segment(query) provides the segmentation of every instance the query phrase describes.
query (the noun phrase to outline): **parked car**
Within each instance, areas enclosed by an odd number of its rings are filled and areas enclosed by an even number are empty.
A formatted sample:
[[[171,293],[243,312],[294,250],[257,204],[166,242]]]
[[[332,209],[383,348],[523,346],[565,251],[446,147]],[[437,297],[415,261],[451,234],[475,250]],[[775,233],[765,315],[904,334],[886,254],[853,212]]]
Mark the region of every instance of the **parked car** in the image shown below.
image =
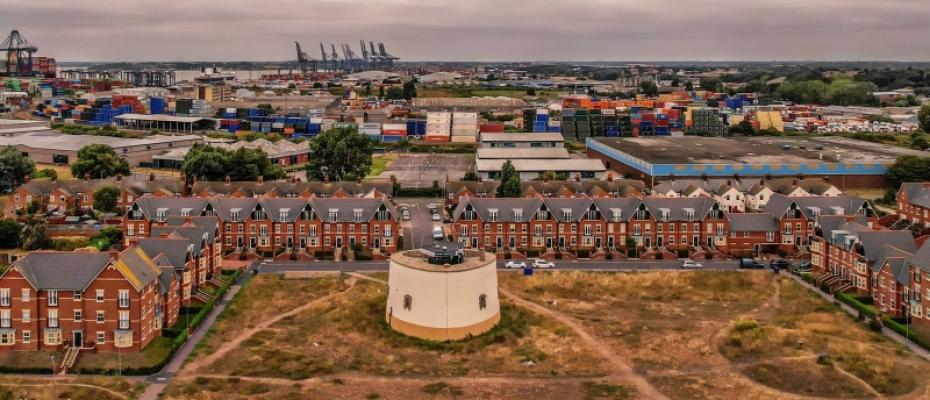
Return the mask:
[[[505,268],[510,269],[522,269],[526,267],[526,263],[524,261],[514,260],[510,260],[505,263]]]
[[[703,265],[694,261],[690,259],[686,259],[682,261],[681,269],[703,269]]]
[[[771,260],[769,266],[770,264],[770,268],[775,269],[775,268],[780,269],[788,269],[791,265],[792,264],[788,261],[783,259],[779,259],[775,260]]]
[[[753,259],[749,258],[741,258],[739,262],[739,269],[764,269],[764,265]]]
[[[800,272],[810,272],[812,268],[812,263],[809,261],[804,261],[800,263],[793,267],[795,271]]]
[[[445,237],[442,226],[435,225],[433,229],[433,239],[438,240],[444,239]]]
[[[441,217],[439,213],[433,213],[431,217],[432,221],[440,221],[441,219]]]
[[[407,221],[411,220],[410,219],[410,214],[409,210],[405,208],[405,209],[402,210],[402,220]]]
[[[544,269],[555,268],[555,264],[551,262],[543,259],[534,259],[533,262],[532,267],[535,268]]]
[[[431,213],[435,213],[437,209],[437,207],[436,203],[428,203],[428,209]]]

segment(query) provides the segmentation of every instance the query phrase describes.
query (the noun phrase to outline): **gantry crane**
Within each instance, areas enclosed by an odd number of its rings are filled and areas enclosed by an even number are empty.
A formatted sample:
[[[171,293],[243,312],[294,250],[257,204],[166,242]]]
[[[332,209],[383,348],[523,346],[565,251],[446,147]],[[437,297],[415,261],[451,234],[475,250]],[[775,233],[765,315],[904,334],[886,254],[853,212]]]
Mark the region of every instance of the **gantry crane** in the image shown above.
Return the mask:
[[[7,55],[4,62],[4,70],[0,72],[4,72],[7,76],[31,76],[33,73],[33,65],[32,61],[33,55],[39,49],[27,41],[17,30],[13,30],[10,34],[0,45],[0,51],[6,51]]]

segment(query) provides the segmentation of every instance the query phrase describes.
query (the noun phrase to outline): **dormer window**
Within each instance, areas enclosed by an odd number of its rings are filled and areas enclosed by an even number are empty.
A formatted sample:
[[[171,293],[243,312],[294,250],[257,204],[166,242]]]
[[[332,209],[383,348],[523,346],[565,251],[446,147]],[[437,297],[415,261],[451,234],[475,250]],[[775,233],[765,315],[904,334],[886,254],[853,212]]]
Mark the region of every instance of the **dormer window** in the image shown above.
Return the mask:
[[[514,217],[514,221],[517,222],[522,222],[523,218],[523,210],[521,209],[513,209]]]
[[[283,208],[279,210],[279,221],[282,222],[286,222],[288,219],[288,217],[290,210],[289,208]]]
[[[670,213],[670,209],[666,208],[660,208],[660,217],[662,221],[669,221]]]
[[[844,215],[845,211],[843,207],[835,206],[833,207],[831,207],[831,209],[833,213],[833,215]]]
[[[337,209],[329,209],[328,212],[328,221],[332,223],[336,222],[338,218],[339,210]]]
[[[156,210],[156,220],[159,222],[163,222],[166,220],[166,216],[168,209],[166,208],[160,208]]]
[[[241,210],[241,208],[232,208],[230,211],[230,216],[233,221],[239,221],[240,214]]]
[[[184,217],[187,217],[191,215],[191,208],[182,208],[180,212],[180,215]]]
[[[562,211],[562,216],[564,221],[568,221],[572,220],[572,209],[568,208],[564,208],[560,211]]]
[[[695,217],[695,210],[692,208],[684,208],[683,211],[685,215],[686,220],[691,221],[693,221]]]
[[[615,222],[621,222],[622,214],[622,210],[618,208],[613,208],[611,209],[612,217],[612,221]]]
[[[489,216],[489,221],[492,222],[497,222],[499,213],[499,209],[493,208],[488,210]]]
[[[362,216],[363,210],[361,209],[353,209],[353,220],[356,222],[362,222]]]

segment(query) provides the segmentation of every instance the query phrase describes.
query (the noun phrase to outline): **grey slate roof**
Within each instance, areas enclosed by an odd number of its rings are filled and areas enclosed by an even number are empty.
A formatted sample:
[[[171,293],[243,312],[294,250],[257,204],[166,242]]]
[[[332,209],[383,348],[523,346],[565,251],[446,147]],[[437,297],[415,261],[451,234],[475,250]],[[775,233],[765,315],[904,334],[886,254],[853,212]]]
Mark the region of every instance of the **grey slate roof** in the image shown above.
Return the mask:
[[[911,265],[924,271],[930,272],[930,240],[929,240],[924,242],[924,244],[906,261]]]
[[[109,253],[82,252],[35,251],[14,262],[14,266],[19,269],[26,280],[37,290],[83,291],[104,268],[109,264],[110,258]]]
[[[577,222],[582,220],[585,214],[594,202],[590,199],[586,198],[545,198],[544,203],[555,219],[559,222]],[[563,210],[571,210],[570,218],[567,218]],[[524,218],[527,218],[526,214],[524,212]],[[532,213],[528,216],[532,217]]]
[[[151,234],[153,238],[158,238],[165,234],[169,238],[176,236],[187,239],[193,247],[194,256],[199,256],[204,246],[205,235],[209,236],[203,228],[198,226],[172,226],[168,225],[164,226],[153,226]]]
[[[267,198],[260,201],[263,209],[267,212],[270,219],[276,222],[292,222],[296,221],[300,214],[309,204],[307,200],[302,198]],[[283,210],[286,210],[286,218],[282,221],[280,215]],[[343,201],[346,199],[341,199],[338,201]],[[319,215],[325,215],[318,212]]]
[[[498,209],[498,216],[497,220],[501,222],[515,222],[514,209],[520,209],[523,215],[523,221],[528,221],[533,218],[535,214],[543,203],[543,200],[536,198],[474,198],[460,204],[453,213],[453,219],[458,220],[469,204],[473,207],[479,218],[483,221],[488,221],[490,213],[489,210]]]
[[[190,249],[192,246],[189,240],[178,238],[174,239],[170,238],[160,238],[156,237],[142,239],[138,242],[138,246],[144,250],[151,258],[156,259],[156,263],[161,266],[170,266],[179,270],[183,270],[188,260]]]
[[[46,195],[57,189],[62,189],[69,193],[92,193],[101,187],[111,185],[130,192],[138,196],[149,193],[154,193],[160,191],[173,194],[181,192],[181,186],[178,180],[173,178],[169,179],[159,178],[152,180],[146,177],[131,176],[118,179],[114,177],[103,179],[91,179],[85,180],[81,179],[63,180],[35,179],[21,186],[26,192],[35,195]]]
[[[688,221],[686,214],[685,209],[689,208],[694,210],[694,220],[701,220],[717,203],[715,199],[704,197],[688,198],[684,197],[682,198],[645,198],[644,202],[652,215],[658,220],[662,219],[661,209],[669,209],[668,221]]]
[[[321,198],[314,198],[309,200],[309,204],[316,212],[323,221],[329,221],[329,210],[333,209],[337,209],[338,213],[336,222],[354,222],[354,211],[359,208],[362,212],[361,219],[366,222],[372,220],[380,207],[384,205],[390,213],[392,218],[396,218],[397,214],[389,204],[381,199],[377,198],[345,198],[341,199]]]
[[[219,226],[219,219],[215,216],[199,216],[187,217],[173,216],[166,219],[167,225],[178,226],[185,225],[188,217],[190,220],[190,224],[203,228],[208,237],[208,242],[213,242],[216,238]]]
[[[643,201],[637,198],[600,198],[592,200],[601,212],[604,218],[609,221],[613,219],[613,214],[612,209],[619,209],[621,212],[620,218],[624,221],[628,221],[633,216],[635,212],[643,203]]]
[[[247,219],[249,215],[255,208],[258,204],[258,198],[235,198],[217,197],[210,200],[210,202],[214,210],[224,222],[241,222]],[[233,220],[232,216],[232,209],[239,209],[238,218]]]
[[[347,182],[303,182],[281,181],[267,181],[260,183],[256,181],[233,181],[228,183],[223,181],[209,181],[207,182],[196,182],[192,187],[192,193],[207,193],[224,195],[228,196],[233,193],[240,192],[248,196],[256,197],[273,192],[282,197],[295,196],[305,192],[314,194],[319,197],[329,197],[340,190],[352,197],[370,196],[376,191],[390,196],[392,188],[391,183]]]
[[[139,280],[138,286],[132,278],[128,280],[135,286],[137,290],[140,290],[152,282],[159,278],[160,270],[155,267],[151,260],[142,249],[135,247],[131,247],[118,254],[118,263],[120,262],[127,267],[132,274]]]
[[[800,197],[788,197],[775,192],[764,208],[764,212],[773,213],[778,219],[788,211],[792,204],[796,204],[798,208],[804,215],[808,219],[815,219],[816,215],[813,213],[812,208],[820,209],[821,215],[828,215],[832,213],[833,207],[839,207],[843,209],[843,214],[848,215],[856,214],[859,209],[868,206],[868,202],[864,199],[850,196],[822,196]]]
[[[907,231],[887,231],[869,231],[859,232],[858,237],[863,249],[864,256],[871,263],[876,263],[883,246],[892,246],[909,253],[913,253],[917,250],[915,242],[911,232]]]
[[[900,190],[906,193],[910,204],[926,208],[930,208],[930,184],[918,182],[902,183]]]
[[[730,221],[730,230],[734,232],[778,232],[777,222],[773,215],[768,213],[728,213]]]
[[[880,249],[874,264],[870,267],[873,272],[878,272],[886,262],[892,267],[892,275],[901,283],[907,283],[907,274],[906,261],[912,254],[891,245],[885,245]],[[898,277],[903,271],[903,276]],[[900,278],[904,278],[903,282]]]
[[[166,209],[165,216],[180,216],[182,209],[189,208],[191,216],[200,216],[206,209],[209,203],[207,199],[192,197],[165,197],[143,196],[138,199],[134,203],[143,213],[148,219],[156,219],[158,209]]]

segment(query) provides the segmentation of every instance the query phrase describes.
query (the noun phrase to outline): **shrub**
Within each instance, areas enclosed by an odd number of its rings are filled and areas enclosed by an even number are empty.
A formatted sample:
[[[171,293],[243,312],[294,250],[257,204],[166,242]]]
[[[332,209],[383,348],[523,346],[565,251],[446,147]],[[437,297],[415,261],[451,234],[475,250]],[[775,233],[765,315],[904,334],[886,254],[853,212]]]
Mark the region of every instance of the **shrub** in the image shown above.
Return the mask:
[[[877,310],[872,306],[864,304],[855,297],[849,295],[845,293],[838,292],[833,296],[838,300],[854,308],[868,317],[873,319],[876,318]]]
[[[678,249],[677,254],[678,252],[678,258],[687,258],[689,254],[688,250],[686,249]]]
[[[758,323],[754,320],[741,320],[736,323],[735,328],[736,331],[741,332],[755,329],[758,327]]]
[[[605,255],[605,259],[608,260],[612,260],[613,258],[614,257],[612,252],[608,251]]]
[[[883,327],[881,322],[876,318],[874,318],[869,320],[868,327],[873,331],[877,332],[881,332]]]
[[[664,255],[663,254],[662,252],[657,252],[655,255],[655,259],[658,260],[662,260]]]
[[[909,339],[916,344],[925,349],[930,350],[930,340],[929,340],[913,330],[908,330],[906,323],[902,323],[889,317],[885,317],[882,321],[884,326],[901,335]]]

